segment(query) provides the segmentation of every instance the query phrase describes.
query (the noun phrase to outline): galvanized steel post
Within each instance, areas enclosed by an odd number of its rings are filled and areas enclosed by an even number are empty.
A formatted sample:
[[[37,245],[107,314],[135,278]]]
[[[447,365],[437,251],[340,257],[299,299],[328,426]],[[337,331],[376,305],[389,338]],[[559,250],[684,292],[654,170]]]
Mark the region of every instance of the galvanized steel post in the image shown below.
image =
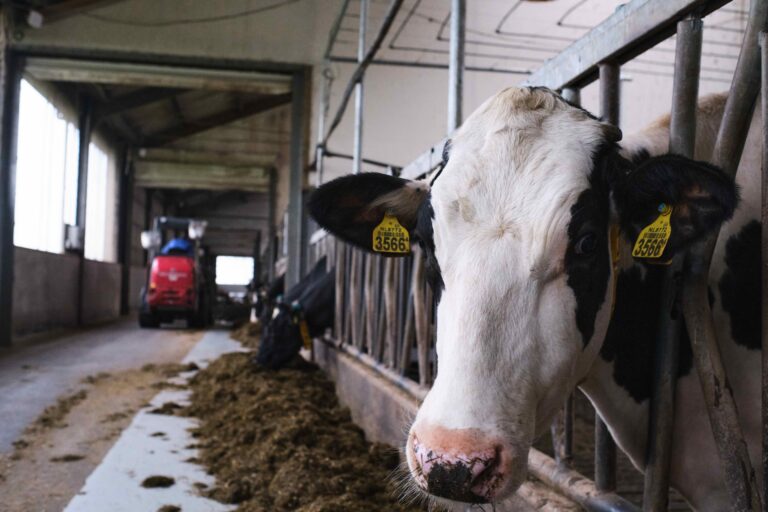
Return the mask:
[[[16,145],[18,118],[19,92],[21,76],[21,64],[18,57],[11,51],[5,38],[7,32],[4,28],[10,8],[5,5],[0,12],[0,82],[0,174],[0,346],[10,346],[12,335],[12,303],[14,272],[14,256],[15,250],[13,241],[15,197]]]
[[[725,484],[732,502],[733,510],[754,512],[763,509],[757,482],[739,421],[734,400],[720,353],[708,294],[710,262],[718,237],[715,233],[689,250],[684,278],[683,307],[695,362],[714,437],[725,478]],[[765,29],[768,18],[768,0],[752,0],[743,43],[712,156],[712,162],[731,176],[735,175],[747,135],[760,85],[760,54],[757,34]]]
[[[277,172],[275,168],[269,168],[268,205],[268,229],[267,231],[269,239],[267,243],[268,251],[268,262],[267,274],[271,283],[275,278],[275,264],[277,251],[276,232],[276,211],[277,189]]]
[[[762,330],[762,457],[763,479],[762,483],[763,495],[763,512],[768,511],[768,33],[762,31],[760,35],[761,55],[761,109],[763,137],[762,160],[762,187],[761,210],[762,238],[761,242],[762,274],[762,307],[761,312]]]
[[[449,84],[447,133],[450,134],[459,127],[462,121],[463,93],[463,81],[465,53],[466,0],[452,0],[451,5],[449,61]]]
[[[84,325],[84,295],[85,265],[84,261],[86,225],[87,199],[88,170],[89,164],[89,152],[93,126],[93,113],[91,100],[83,94],[79,99],[78,127],[79,131],[78,162],[77,196],[76,213],[76,223],[82,247],[79,247],[79,259],[77,302],[77,325]]]
[[[596,413],[595,424],[595,483],[598,490],[605,491],[616,490],[616,446],[606,425]],[[614,63],[601,63],[599,67],[600,81],[600,110],[603,121],[619,126],[620,110],[620,66]]]
[[[682,325],[680,316],[675,313],[679,310],[680,278],[684,255],[677,255],[670,266],[666,268],[662,288],[659,315],[659,326],[654,357],[654,376],[650,409],[650,418],[646,453],[643,504],[644,511],[662,512],[667,510],[668,504],[670,466],[674,421],[674,402],[679,350],[679,339]],[[670,129],[669,151],[691,158],[695,155],[696,117],[702,41],[702,21],[693,17],[678,22]]]
[[[291,121],[290,167],[287,242],[288,249],[285,288],[289,289],[299,282],[303,274],[302,224],[304,171],[305,127],[305,108],[306,70],[294,72],[292,84]]]
[[[566,399],[565,403],[550,427],[554,453],[556,462],[560,465],[566,468],[571,468],[573,461],[573,435],[574,413],[574,393],[571,393]],[[571,87],[566,87],[561,92],[561,96],[567,101],[574,105],[580,105],[581,101],[580,89]]]
[[[355,114],[354,137],[353,160],[353,174],[359,174],[362,169],[362,151],[363,129],[364,89],[364,72],[360,77],[355,87]],[[358,49],[357,53],[358,63],[362,63],[365,58],[366,50],[366,40],[368,9],[369,0],[360,0],[360,11],[358,41]]]

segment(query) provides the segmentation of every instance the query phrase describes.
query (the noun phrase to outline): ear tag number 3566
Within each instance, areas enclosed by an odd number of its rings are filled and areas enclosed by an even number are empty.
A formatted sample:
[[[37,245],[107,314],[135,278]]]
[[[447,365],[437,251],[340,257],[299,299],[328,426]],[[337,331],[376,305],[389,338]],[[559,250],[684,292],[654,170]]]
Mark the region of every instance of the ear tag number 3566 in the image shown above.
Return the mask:
[[[386,213],[384,217],[379,225],[374,228],[372,236],[372,247],[375,252],[395,254],[408,254],[410,251],[410,243],[408,231],[399,222],[396,217]]]
[[[632,251],[632,256],[636,258],[660,258],[671,236],[671,226],[670,221],[673,208],[669,205],[663,203],[659,205],[659,216],[650,224],[643,229],[638,236]]]

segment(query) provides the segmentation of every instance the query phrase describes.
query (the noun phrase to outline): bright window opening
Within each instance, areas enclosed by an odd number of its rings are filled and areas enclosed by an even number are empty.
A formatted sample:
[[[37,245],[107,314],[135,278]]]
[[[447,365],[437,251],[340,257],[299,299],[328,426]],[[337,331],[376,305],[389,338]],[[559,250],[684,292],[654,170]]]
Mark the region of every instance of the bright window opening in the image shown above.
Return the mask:
[[[216,284],[221,285],[247,285],[251,280],[253,276],[253,268],[254,262],[252,257],[226,256],[217,256],[216,261]]]
[[[86,221],[85,258],[102,261],[116,261],[116,234],[115,230],[116,222],[116,169],[113,155],[104,149],[97,143],[91,143],[89,149]]]
[[[77,182],[78,130],[72,123],[67,122],[58,110],[25,79],[21,84],[20,94],[16,178],[14,243],[18,246],[50,252],[63,252],[64,224],[74,222]]]

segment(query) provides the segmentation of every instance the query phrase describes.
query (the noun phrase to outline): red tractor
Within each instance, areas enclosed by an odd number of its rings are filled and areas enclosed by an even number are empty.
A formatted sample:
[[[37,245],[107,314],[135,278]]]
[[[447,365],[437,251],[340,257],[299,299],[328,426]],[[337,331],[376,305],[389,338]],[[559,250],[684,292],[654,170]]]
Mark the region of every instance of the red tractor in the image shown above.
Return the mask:
[[[139,325],[143,328],[159,327],[161,323],[172,322],[179,318],[186,319],[189,327],[204,327],[211,324],[215,286],[211,264],[200,244],[200,240],[205,230],[205,222],[171,217],[159,217],[155,219],[153,230],[142,233],[142,244],[149,252],[149,269],[146,284],[141,291],[141,307],[139,313]],[[167,231],[172,232],[174,237],[159,250],[163,235]]]

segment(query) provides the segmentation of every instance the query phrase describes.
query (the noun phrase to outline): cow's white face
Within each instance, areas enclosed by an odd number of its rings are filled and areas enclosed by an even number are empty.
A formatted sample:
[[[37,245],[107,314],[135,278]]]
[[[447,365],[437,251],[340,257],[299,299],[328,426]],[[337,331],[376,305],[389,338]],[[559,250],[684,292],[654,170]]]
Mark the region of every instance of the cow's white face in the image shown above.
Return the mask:
[[[374,174],[344,177],[327,184],[314,195],[310,207],[313,216],[336,235],[371,250],[371,232],[386,212],[396,216],[422,244],[439,302],[437,312],[437,377],[409,432],[405,453],[415,482],[430,494],[461,502],[495,502],[511,495],[526,477],[527,453],[535,436],[543,432],[568,395],[588,371],[598,353],[609,322],[613,297],[610,233],[618,224],[630,239],[657,216],[660,202],[679,205],[672,218],[673,236],[661,257],[665,259],[731,214],[736,202],[733,184],[713,168],[676,157],[637,167],[617,155],[619,132],[544,89],[507,89],[489,100],[468,119],[454,137],[443,168],[429,186]]]
[[[443,288],[437,312],[437,378],[411,429],[407,452],[409,467],[422,486],[438,494],[464,501],[488,501],[515,489],[525,477],[527,453],[534,436],[549,425],[552,415],[561,407],[567,394],[586,373],[600,346],[592,338],[602,339],[608,324],[612,290],[609,242],[609,203],[607,192],[594,183],[595,156],[606,142],[606,126],[584,112],[559,101],[549,92],[508,89],[485,104],[468,119],[453,139],[444,169],[434,182],[426,205],[434,214],[421,216],[416,232],[434,253],[432,272],[439,272]],[[471,472],[479,472],[479,477],[466,479],[466,486],[456,486],[460,476],[430,480],[431,468],[440,463],[446,472],[465,472],[468,459]],[[450,489],[439,488],[446,480]]]

